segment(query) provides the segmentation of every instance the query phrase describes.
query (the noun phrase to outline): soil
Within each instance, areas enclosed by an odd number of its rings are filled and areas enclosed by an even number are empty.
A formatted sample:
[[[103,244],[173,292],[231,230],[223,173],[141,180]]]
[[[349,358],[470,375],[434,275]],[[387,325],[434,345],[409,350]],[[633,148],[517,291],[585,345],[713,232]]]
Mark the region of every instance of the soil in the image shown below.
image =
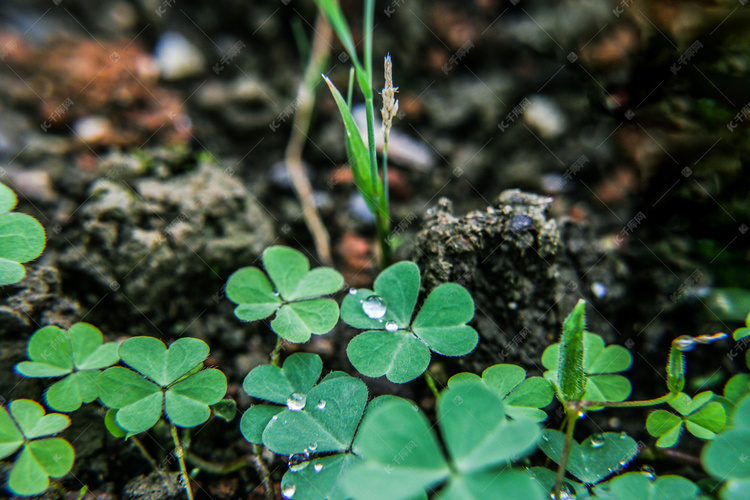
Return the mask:
[[[480,343],[475,352],[459,360],[435,356],[430,370],[440,387],[457,371],[479,372],[495,363],[517,363],[538,376],[542,350],[559,337],[561,321],[581,296],[588,301],[588,329],[632,350],[634,399],[661,396],[664,361],[670,341],[677,336],[733,331],[750,308],[741,291],[750,289],[750,205],[746,202],[750,139],[745,105],[750,101],[747,14],[730,6],[652,2],[434,1],[376,2],[375,60],[391,52],[400,103],[388,169],[397,259],[414,259],[421,267],[425,293],[444,281],[457,281],[473,292]],[[237,322],[222,290],[228,276],[239,267],[256,265],[265,246],[282,243],[301,250],[315,263],[319,261],[283,164],[306,47],[315,18],[313,2],[186,1],[122,0],[92,4],[83,0],[5,0],[0,7],[0,178],[20,195],[19,210],[36,216],[47,229],[48,247],[21,283],[3,288],[0,309],[0,398],[42,400],[44,382],[19,378],[11,368],[25,357],[25,341],[40,326],[88,321],[101,329],[109,341],[147,334],[169,341],[184,335],[203,339],[212,347],[209,363],[223,369],[241,411],[251,403],[240,387],[247,371],[267,361],[277,339],[266,323]],[[348,173],[341,120],[326,86],[318,85],[316,109],[304,156],[319,210],[331,236],[335,264],[351,286],[369,286],[378,272],[373,222]],[[86,498],[180,498],[181,492],[131,445],[106,434],[100,410],[94,404],[75,413],[74,426],[64,433],[78,451],[75,468],[47,496],[73,498],[87,484]],[[717,390],[742,366],[725,355],[733,344],[725,341],[688,353],[689,390]],[[236,427],[214,419],[193,435],[192,451],[206,460],[229,462],[251,451]],[[262,486],[251,468],[221,476],[198,473],[196,492],[203,498],[262,498]],[[321,354],[327,369],[356,374],[346,358],[345,347],[355,331],[342,324],[305,345],[285,345],[282,357],[299,350]],[[643,430],[644,412],[599,413],[582,425],[592,432],[625,429],[649,448],[654,442]],[[429,413],[435,402],[422,379],[401,386],[366,378],[371,394],[393,393],[416,400]],[[350,65],[340,43],[333,41],[326,75],[344,89]],[[144,445],[159,463],[169,459],[170,437],[158,428],[145,435]],[[361,2],[342,1],[356,40],[361,40]],[[286,470],[282,459],[267,456],[276,484]],[[686,450],[696,453],[700,442],[687,440]],[[658,463],[660,470],[676,470],[673,462]],[[553,408],[550,425],[560,425]]]

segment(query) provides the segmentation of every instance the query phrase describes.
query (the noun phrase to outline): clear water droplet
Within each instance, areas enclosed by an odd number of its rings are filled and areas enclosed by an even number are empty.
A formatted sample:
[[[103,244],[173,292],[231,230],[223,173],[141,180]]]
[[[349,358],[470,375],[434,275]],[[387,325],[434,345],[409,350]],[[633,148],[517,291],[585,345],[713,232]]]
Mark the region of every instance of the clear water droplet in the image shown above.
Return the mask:
[[[295,454],[289,456],[288,463],[289,470],[293,473],[301,471],[305,469],[309,466],[309,460],[310,456],[308,451],[306,449],[303,453]]]
[[[386,331],[390,332],[394,332],[398,330],[398,326],[396,322],[392,321],[388,321],[387,323],[386,321],[385,327]]]
[[[384,299],[377,295],[370,295],[362,304],[363,310],[368,317],[372,319],[379,319],[384,317],[387,311],[387,307]]]
[[[309,450],[309,452],[314,452],[317,450],[318,444],[317,442],[313,442],[308,446],[307,450]]]
[[[379,323],[383,323],[383,319],[379,319],[378,321]]]
[[[602,434],[596,434],[591,437],[590,444],[592,448],[598,448],[604,445],[605,441],[605,436]]]
[[[628,437],[627,433],[623,431],[619,435],[619,439],[623,440],[627,438]]]
[[[282,494],[283,498],[288,499],[292,499],[296,491],[296,487],[294,485],[288,484],[282,488]]]
[[[278,415],[274,415],[271,420],[274,421],[276,421],[278,419]]]
[[[275,290],[275,291],[272,292],[272,295],[276,297],[280,296],[280,292]]]
[[[543,434],[542,438],[545,442],[549,442],[550,440],[549,436],[547,434]]]
[[[325,409],[327,403],[325,400],[321,400],[317,403],[316,407],[318,410],[322,410]]]
[[[640,470],[641,473],[650,480],[653,481],[658,477],[654,468],[648,465],[644,465]]]
[[[553,490],[550,494],[550,500],[576,500],[576,493],[574,488],[567,482],[563,482],[560,488],[560,494],[556,497]]]
[[[619,465],[622,467],[626,467],[630,461],[630,459],[624,459],[619,462]]]
[[[323,464],[321,463],[316,463],[314,466],[314,471],[317,473],[321,472],[323,468]]]
[[[287,400],[287,408],[291,411],[298,411],[302,410],[305,406],[306,402],[306,395],[299,393],[293,393]]]
[[[349,294],[351,295],[355,295],[357,294],[357,290],[354,288],[350,288],[348,291]]]

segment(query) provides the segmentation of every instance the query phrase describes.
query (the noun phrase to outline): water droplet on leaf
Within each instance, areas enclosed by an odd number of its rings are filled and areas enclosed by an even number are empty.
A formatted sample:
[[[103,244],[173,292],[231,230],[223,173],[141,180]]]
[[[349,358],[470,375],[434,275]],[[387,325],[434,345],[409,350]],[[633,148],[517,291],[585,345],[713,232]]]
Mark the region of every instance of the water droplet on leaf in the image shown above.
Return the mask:
[[[565,482],[561,485],[559,494],[556,498],[554,491],[550,493],[550,499],[555,500],[576,500],[576,493],[574,488],[568,483]]]
[[[289,456],[288,463],[289,470],[293,473],[301,471],[305,469],[309,466],[309,460],[310,456],[308,451],[306,449],[303,453],[295,454]]]
[[[276,297],[280,296],[280,292],[278,291],[274,291],[273,290],[272,295]]]
[[[653,481],[658,477],[654,468],[648,465],[644,465],[640,470],[641,473],[650,480]]]
[[[602,434],[596,434],[591,437],[590,444],[592,448],[598,448],[604,445],[605,441],[605,436]]]
[[[385,301],[382,297],[375,295],[371,295],[362,303],[363,310],[368,317],[372,319],[379,319],[384,317],[386,313],[387,309]]]
[[[323,464],[321,463],[316,463],[314,466],[314,471],[317,473],[321,472],[323,468]]]
[[[355,295],[357,294],[357,290],[354,288],[350,288],[348,291],[349,294],[351,295]]]
[[[292,499],[296,491],[296,487],[293,485],[287,484],[289,485],[284,486],[282,490],[282,494],[283,498],[288,499]]]
[[[318,444],[317,442],[313,442],[315,443],[310,444],[308,448],[309,452],[314,452],[317,450]]]
[[[398,326],[396,322],[392,321],[388,321],[387,323],[386,321],[385,327],[386,331],[390,332],[394,332],[398,330]]]
[[[326,406],[327,402],[325,400],[321,400],[317,403],[316,408],[319,410],[323,410]]]
[[[298,411],[302,410],[305,406],[306,402],[306,395],[298,393],[293,393],[287,400],[287,408],[291,411]]]

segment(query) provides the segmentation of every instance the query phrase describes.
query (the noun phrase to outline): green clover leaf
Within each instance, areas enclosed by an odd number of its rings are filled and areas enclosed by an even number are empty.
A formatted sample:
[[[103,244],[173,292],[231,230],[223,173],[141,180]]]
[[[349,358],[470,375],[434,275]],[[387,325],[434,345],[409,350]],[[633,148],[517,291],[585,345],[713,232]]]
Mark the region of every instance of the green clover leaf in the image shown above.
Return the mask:
[[[628,379],[616,373],[629,369],[632,363],[632,356],[626,348],[618,345],[606,346],[601,336],[585,331],[583,340],[584,350],[583,365],[587,381],[583,398],[589,401],[606,401],[610,402],[623,401],[629,396],[632,388]],[[542,356],[542,363],[547,370],[543,376],[557,387],[560,344],[556,343],[546,348]]]
[[[679,415],[663,410],[656,410],[649,415],[646,422],[646,428],[651,435],[658,438],[656,446],[662,448],[669,448],[675,446],[679,441],[683,428],[687,428],[689,432],[700,439],[711,440],[715,438],[716,434],[724,428],[726,423],[726,414],[724,408],[719,402],[710,400],[715,396],[711,391],[707,391],[690,398],[686,393],[681,393],[674,399],[667,403],[677,411]]]
[[[737,404],[731,418],[731,425],[703,448],[701,459],[706,471],[714,477],[726,482],[721,491],[722,500],[739,499],[747,499],[750,488],[750,459],[748,459],[748,450],[750,450],[750,395],[746,395]]]
[[[701,492],[697,485],[685,478],[673,475],[667,475],[656,478],[642,472],[630,472],[614,478],[608,482],[597,485],[593,490],[593,499],[610,500],[629,500],[633,499],[646,500],[688,500],[699,499]]]
[[[193,427],[204,423],[211,414],[210,406],[219,402],[227,391],[227,381],[223,373],[217,369],[199,369],[209,353],[209,347],[202,340],[191,338],[181,338],[170,345],[169,349],[159,340],[152,337],[134,337],[123,342],[119,351],[122,361],[134,370],[118,367],[109,368],[98,376],[99,398],[106,407],[118,410],[115,418],[117,425],[132,434],[143,432],[152,427],[164,413],[173,424],[180,427]]]
[[[412,320],[420,285],[419,268],[412,262],[400,262],[385,269],[374,282],[374,290],[363,289],[351,290],[341,305],[341,317],[350,326],[367,330],[354,338],[348,345],[347,354],[353,366],[365,376],[374,377],[386,376],[392,382],[405,383],[421,375],[428,367],[431,356],[430,351],[447,356],[461,356],[473,351],[478,341],[478,333],[467,324],[474,316],[474,303],[468,291],[460,285],[449,283],[440,285],[431,292],[416,317]]]
[[[750,313],[748,313],[745,322],[746,326],[738,329],[734,331],[733,335],[733,339],[737,341],[748,336],[750,336]]]
[[[443,391],[438,403],[438,421],[451,461],[446,459],[428,420],[412,403],[398,398],[390,398],[366,413],[355,439],[353,450],[364,461],[353,465],[342,479],[350,496],[364,500],[385,498],[394,499],[411,499],[447,482],[436,498],[445,499],[476,499],[485,498],[508,499],[542,499],[546,497],[529,474],[508,467],[508,462],[522,457],[533,450],[540,429],[536,422],[524,419],[513,421],[506,419],[503,402],[496,392],[481,384],[459,384]]]
[[[8,403],[8,410],[4,407],[0,407],[0,459],[7,457],[21,449],[10,471],[8,487],[13,493],[23,496],[39,495],[49,488],[49,477],[59,478],[68,473],[73,464],[75,453],[73,448],[66,439],[46,437],[59,433],[70,425],[70,420],[67,416],[56,413],[46,414],[42,405],[30,400],[16,400]]]
[[[339,310],[336,302],[328,298],[317,298],[337,292],[343,286],[343,277],[335,270],[323,267],[310,270],[309,260],[299,251],[284,246],[272,246],[263,251],[262,260],[268,276],[256,267],[241,268],[230,276],[226,286],[227,298],[237,305],[234,312],[240,320],[250,322],[267,318],[275,313],[275,317],[271,322],[271,328],[282,338],[290,342],[299,343],[307,342],[313,334],[326,334],[333,328],[338,320]]]
[[[454,387],[459,384],[468,384],[483,383],[497,392],[504,404],[506,415],[514,419],[525,418],[540,422],[547,419],[547,414],[541,408],[550,404],[554,396],[554,391],[550,383],[542,377],[526,377],[526,371],[517,365],[505,364],[499,364],[485,369],[481,377],[471,373],[459,373],[448,380],[448,387]]]
[[[76,410],[84,403],[90,403],[98,397],[97,378],[101,370],[118,362],[118,343],[103,343],[103,337],[100,330],[88,323],[76,323],[66,331],[54,326],[43,327],[35,332],[30,338],[27,350],[30,361],[21,362],[16,365],[16,371],[24,376],[34,378],[65,377],[51,386],[45,393],[45,399],[50,408],[58,411],[69,412]]]
[[[591,436],[580,443],[572,442],[566,470],[581,481],[588,484],[595,484],[622,468],[638,453],[638,444],[630,437],[623,433],[614,433],[608,432]],[[547,429],[542,432],[542,436],[539,442],[539,447],[549,458],[559,464],[566,438],[562,432],[555,430]]]
[[[11,189],[0,183],[0,286],[19,282],[25,277],[26,273],[23,263],[36,259],[43,252],[46,242],[46,236],[43,226],[34,218],[25,214],[11,212],[18,202],[16,196]]]

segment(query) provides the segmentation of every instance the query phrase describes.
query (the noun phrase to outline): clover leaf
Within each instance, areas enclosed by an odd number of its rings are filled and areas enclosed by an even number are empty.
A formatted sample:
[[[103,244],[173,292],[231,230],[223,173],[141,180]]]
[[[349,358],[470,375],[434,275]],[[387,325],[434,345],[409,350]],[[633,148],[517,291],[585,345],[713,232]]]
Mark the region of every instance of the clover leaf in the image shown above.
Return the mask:
[[[646,500],[687,500],[698,499],[701,493],[699,487],[694,483],[682,477],[673,475],[667,475],[656,478],[642,472],[631,472],[616,477],[609,481],[596,486],[593,490],[593,499],[610,500],[629,500],[633,499]]]
[[[451,377],[448,382],[448,387],[453,387],[459,384],[467,384],[484,383],[499,395],[505,406],[506,415],[512,419],[526,418],[540,422],[546,420],[547,414],[541,408],[550,404],[554,396],[554,392],[550,383],[542,377],[526,377],[526,371],[517,365],[505,364],[498,364],[484,370],[481,377],[471,373],[460,373]]]
[[[629,369],[632,363],[632,356],[626,348],[618,345],[613,345],[605,347],[605,343],[601,336],[585,331],[583,340],[584,350],[583,365],[587,380],[583,399],[590,401],[606,401],[610,402],[623,401],[629,396],[632,388],[628,379],[616,373]],[[543,376],[557,387],[560,344],[556,343],[546,348],[542,356],[542,363],[547,370]]]
[[[267,274],[255,267],[241,268],[230,276],[226,286],[227,297],[237,305],[234,312],[240,320],[250,322],[267,318],[275,313],[275,317],[271,322],[271,327],[281,338],[294,343],[302,343],[308,341],[312,334],[324,334],[329,332],[338,321],[339,311],[337,303],[331,299],[318,297],[335,293],[343,286],[343,277],[335,270],[323,267],[310,270],[309,260],[299,251],[284,246],[271,246],[263,252],[262,259]]]
[[[36,259],[43,252],[46,242],[46,235],[43,227],[36,219],[26,214],[11,212],[17,203],[16,195],[11,189],[0,183],[0,286],[19,282],[25,277],[26,273],[23,263]]]
[[[460,383],[443,391],[438,403],[438,423],[450,458],[446,459],[429,421],[412,403],[398,398],[392,398],[384,401],[365,415],[355,438],[353,450],[363,461],[353,465],[343,478],[344,485],[350,496],[363,500],[387,498],[392,499],[411,499],[441,485],[446,485],[436,498],[445,499],[477,499],[484,498],[507,499],[542,499],[546,496],[528,472],[508,467],[511,461],[522,457],[533,450],[539,431],[538,423],[526,419],[506,420],[504,405],[498,393],[480,383],[472,385]]]
[[[738,329],[734,331],[733,336],[734,340],[738,341],[743,338],[750,336],[750,313],[748,313],[745,322],[746,326]]]
[[[646,428],[651,435],[658,438],[656,446],[662,448],[668,448],[676,445],[680,438],[683,428],[687,428],[689,432],[700,439],[709,440],[714,439],[717,433],[723,429],[726,423],[726,414],[724,408],[719,402],[710,400],[715,396],[710,390],[697,395],[693,398],[684,393],[680,393],[676,398],[667,403],[679,413],[679,415],[663,410],[656,410],[649,415],[646,422]]]
[[[76,410],[84,403],[90,403],[98,397],[97,378],[101,370],[118,362],[119,358],[118,352],[119,346],[115,343],[102,343],[103,337],[100,330],[88,323],[76,323],[66,331],[54,326],[43,327],[35,332],[30,338],[27,349],[29,360],[16,364],[16,371],[24,376],[33,378],[64,377],[49,388],[45,394],[45,399],[50,408],[58,411],[69,412]]]
[[[638,453],[638,444],[631,438],[624,433],[616,433],[608,432],[590,436],[580,444],[572,440],[566,470],[581,481],[588,484],[595,484],[625,466]],[[565,440],[565,436],[561,431],[547,429],[542,432],[539,447],[549,458],[559,464],[562,454]]]
[[[731,419],[731,426],[716,436],[716,438],[705,446],[702,452],[701,459],[706,471],[714,477],[726,482],[721,491],[721,498],[725,500],[734,499],[746,499],[750,490],[750,461],[747,456],[750,449],[750,395],[746,395],[738,402]]]
[[[60,478],[69,472],[73,464],[75,453],[70,443],[66,439],[46,437],[59,433],[70,425],[70,420],[67,416],[56,413],[45,414],[44,408],[34,401],[21,399],[9,402],[8,409],[0,406],[0,459],[5,458],[20,450],[11,469],[7,486],[15,495],[28,496],[42,494],[49,486],[49,477]]]
[[[474,317],[474,303],[468,291],[460,285],[451,283],[441,284],[430,293],[416,317],[412,320],[420,286],[419,268],[412,262],[400,262],[385,269],[374,282],[374,290],[363,289],[351,290],[342,303],[341,316],[346,323],[356,328],[368,330],[353,338],[347,347],[347,354],[353,366],[365,376],[374,377],[386,376],[392,382],[405,383],[421,375],[428,367],[431,356],[430,351],[447,356],[462,356],[472,351],[477,345],[478,335],[474,329],[466,324]]]
[[[161,341],[152,337],[134,337],[123,342],[118,351],[122,361],[131,368],[113,367],[106,370],[98,376],[99,396],[105,406],[118,410],[115,418],[117,425],[132,434],[143,432],[152,427],[164,413],[173,425],[180,427],[193,427],[204,423],[211,414],[210,406],[219,402],[227,391],[227,380],[219,369],[199,369],[209,353],[209,346],[199,339],[189,338],[178,339],[167,348]]]

